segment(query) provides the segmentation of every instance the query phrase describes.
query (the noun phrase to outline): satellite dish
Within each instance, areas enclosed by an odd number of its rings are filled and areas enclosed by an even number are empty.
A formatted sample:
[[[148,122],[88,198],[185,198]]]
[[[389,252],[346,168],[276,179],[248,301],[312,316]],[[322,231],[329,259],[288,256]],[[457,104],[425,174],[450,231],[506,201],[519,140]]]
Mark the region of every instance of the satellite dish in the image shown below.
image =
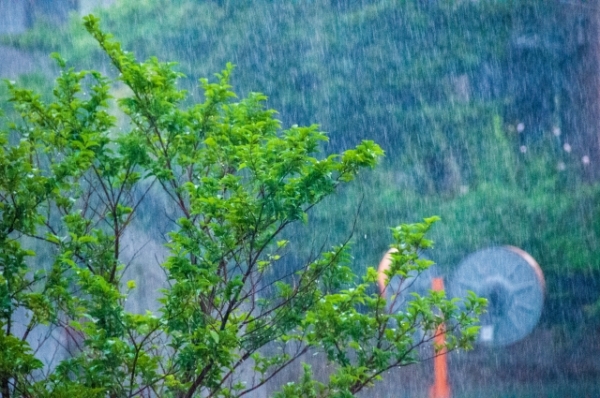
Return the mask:
[[[480,317],[481,327],[479,338],[480,343],[491,346],[503,346],[511,344],[523,338],[531,332],[539,320],[542,311],[545,288],[545,282],[541,269],[537,263],[529,254],[518,248],[509,246],[482,249],[468,256],[460,263],[449,284],[451,297],[465,298],[469,290],[488,300],[487,312]]]
[[[427,295],[432,288],[432,282],[434,278],[438,276],[437,271],[437,267],[433,265],[421,272],[414,271],[410,272],[406,278],[401,278],[395,275],[386,286],[386,277],[385,272],[390,266],[392,262],[392,255],[397,249],[390,249],[384,255],[378,267],[378,285],[380,293],[386,297],[392,311],[398,311],[405,308],[411,297],[410,293],[416,293],[422,296]]]

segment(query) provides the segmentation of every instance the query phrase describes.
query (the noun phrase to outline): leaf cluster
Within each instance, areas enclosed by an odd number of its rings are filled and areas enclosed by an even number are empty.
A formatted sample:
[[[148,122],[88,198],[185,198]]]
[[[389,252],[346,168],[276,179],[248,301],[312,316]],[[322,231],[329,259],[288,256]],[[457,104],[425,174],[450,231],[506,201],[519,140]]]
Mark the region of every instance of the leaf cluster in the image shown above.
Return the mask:
[[[476,316],[483,310],[483,301],[470,296],[462,309],[439,292],[426,297],[415,297],[406,311],[395,311],[381,295],[367,293],[377,276],[372,268],[361,282],[351,271],[347,242],[316,255],[286,277],[273,281],[265,277],[270,270],[283,266],[287,241],[279,237],[289,225],[308,222],[308,211],[364,169],[374,167],[384,151],[370,140],[338,155],[321,156],[320,145],[328,137],[315,126],[283,128],[264,104],[265,96],[254,92],[239,101],[230,86],[231,64],[212,81],[200,80],[204,101],[188,105],[187,94],[176,85],[181,75],[155,58],[140,62],[100,28],[98,18],[89,15],[83,24],[117,69],[117,82],[95,71],[74,71],[59,55],[54,56],[61,70],[51,101],[43,101],[37,93],[9,85],[11,100],[22,119],[2,134],[0,186],[0,394],[3,398],[32,396],[117,397],[149,396],[180,397],[205,396],[238,397],[252,393],[309,350],[322,350],[335,369],[327,382],[315,381],[308,369],[298,385],[288,384],[281,393],[292,397],[308,389],[322,396],[349,396],[372,384],[385,370],[417,361],[416,348],[432,340],[442,322],[448,325],[447,349],[468,348],[477,335]],[[155,265],[164,271],[167,286],[160,292],[158,310],[139,313],[127,311],[127,302],[137,282],[124,278],[131,261],[125,254],[125,236],[136,233],[136,216],[144,217],[142,209],[153,209],[153,224],[162,213],[151,205],[153,195],[166,197],[170,230],[164,236],[167,255]],[[405,278],[407,270],[424,269],[430,264],[419,259],[416,253],[432,244],[423,237],[435,219],[426,219],[424,223],[400,226],[392,231],[398,253],[387,277]],[[40,330],[48,336],[58,333],[65,336],[66,350],[53,344],[49,336],[43,343],[60,353],[63,359],[52,365],[37,358],[30,334]],[[116,100],[125,123],[111,111],[115,85],[127,93]],[[241,372],[250,369],[256,376],[252,382],[242,383]],[[277,354],[270,354],[264,347],[277,345]],[[423,330],[422,338],[415,337],[416,330]],[[140,273],[137,283],[148,275]]]

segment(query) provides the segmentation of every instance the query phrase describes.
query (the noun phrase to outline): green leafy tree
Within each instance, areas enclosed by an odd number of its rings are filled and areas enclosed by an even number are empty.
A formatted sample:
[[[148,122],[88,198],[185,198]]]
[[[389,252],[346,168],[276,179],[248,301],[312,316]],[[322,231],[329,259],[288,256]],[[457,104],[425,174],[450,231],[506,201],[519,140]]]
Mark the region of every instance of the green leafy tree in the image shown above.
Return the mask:
[[[338,155],[319,156],[319,145],[327,137],[314,126],[284,129],[264,105],[265,96],[254,93],[238,101],[228,83],[232,67],[228,66],[212,83],[202,78],[203,102],[185,106],[186,93],[177,88],[178,74],[171,65],[152,58],[141,64],[99,28],[99,20],[89,15],[84,25],[118,70],[118,81],[111,81],[96,71],[76,71],[55,55],[61,70],[51,101],[41,101],[39,94],[10,85],[11,100],[23,119],[0,135],[0,397],[63,397],[206,396],[239,397],[253,392],[310,349],[324,352],[332,370],[328,377],[315,377],[308,365],[298,382],[285,385],[279,396],[350,396],[376,381],[384,370],[418,361],[417,348],[431,341],[439,325],[445,322],[448,333],[445,349],[468,348],[477,334],[476,318],[485,302],[471,295],[461,304],[436,291],[425,297],[415,296],[401,312],[380,295],[367,293],[378,277],[371,267],[360,280],[351,272],[347,242],[314,256],[285,278],[269,279],[270,271],[284,265],[287,242],[283,235],[290,224],[307,222],[307,211],[363,169],[375,165],[383,150],[368,140]],[[168,279],[156,311],[129,312],[125,305],[144,273],[125,280],[124,237],[137,222],[150,230],[158,224],[170,227],[165,240],[167,255],[159,264]],[[436,218],[392,229],[396,254],[387,276],[403,278],[432,264],[417,255],[432,244],[424,237]],[[44,328],[71,336],[74,349],[57,364],[44,364],[30,338],[33,331]],[[161,194],[173,209],[161,224],[151,197]],[[113,86],[126,93],[117,101],[123,120],[113,115],[110,91]],[[242,370],[255,375],[249,381],[242,378]]]
[[[242,96],[254,89],[268,95],[267,105],[280,111],[282,125],[305,124],[317,119],[328,133],[327,150],[340,151],[369,136],[386,150],[385,165],[361,181],[368,189],[355,235],[367,238],[357,239],[352,249],[355,273],[360,265],[376,262],[387,244],[385,226],[404,219],[439,213],[446,214],[445,224],[432,232],[438,247],[432,258],[450,268],[458,264],[465,254],[490,244],[513,244],[524,248],[538,260],[547,278],[549,308],[560,305],[561,309],[545,311],[545,315],[578,313],[582,301],[571,290],[567,274],[579,273],[593,281],[600,269],[600,257],[596,256],[600,234],[598,184],[593,184],[595,128],[593,84],[577,84],[593,81],[589,60],[595,59],[594,41],[586,37],[594,31],[596,14],[573,2],[539,0],[423,1],[413,0],[401,1],[367,0],[350,2],[325,0],[274,1],[198,1],[134,0],[118,2],[99,12],[108,29],[141,59],[152,55],[181,61],[177,68],[186,75],[178,83],[190,92],[185,105],[202,96],[195,82],[233,59],[237,66],[234,90]],[[109,70],[109,60],[75,17],[70,25],[60,28],[44,23],[21,35],[1,38],[2,43],[41,53],[58,51],[79,68]],[[336,242],[346,235],[344,217],[356,207],[355,197],[361,195],[360,184],[354,184],[345,196],[337,195],[327,203],[344,211],[312,213],[311,221]],[[22,84],[42,84],[39,76],[29,76]],[[574,305],[563,310],[562,306],[571,299]],[[287,248],[297,253],[296,241]]]

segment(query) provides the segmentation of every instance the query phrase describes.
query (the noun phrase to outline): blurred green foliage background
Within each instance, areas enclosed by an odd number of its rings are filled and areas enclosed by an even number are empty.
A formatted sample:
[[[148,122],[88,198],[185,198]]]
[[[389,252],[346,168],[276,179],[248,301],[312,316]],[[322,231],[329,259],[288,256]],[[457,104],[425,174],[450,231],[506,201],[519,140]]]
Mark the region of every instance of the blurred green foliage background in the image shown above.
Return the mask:
[[[582,319],[597,318],[593,310],[600,283],[600,183],[600,162],[597,133],[590,133],[594,115],[587,112],[586,76],[596,11],[558,1],[534,0],[427,1],[423,0],[303,0],[289,1],[245,0],[193,1],[140,0],[115,2],[113,6],[97,11],[104,29],[111,32],[139,58],[155,56],[162,60],[179,62],[185,88],[197,97],[197,80],[218,71],[230,60],[237,66],[233,78],[234,89],[244,95],[252,90],[265,93],[285,126],[318,123],[329,135],[327,152],[349,147],[366,138],[375,140],[386,150],[387,158],[377,171],[364,175],[351,189],[328,201],[312,214],[310,230],[321,234],[313,241],[338,240],[353,232],[355,266],[359,268],[377,264],[390,241],[388,226],[413,221],[435,214],[443,217],[431,236],[437,247],[429,255],[447,276],[467,254],[490,245],[517,245],[536,258],[545,273],[548,291],[545,322],[577,325]],[[2,36],[2,44],[37,53],[59,52],[75,67],[109,70],[108,63],[75,16],[61,27],[41,19],[26,34]],[[22,78],[39,87],[45,79],[33,74]]]

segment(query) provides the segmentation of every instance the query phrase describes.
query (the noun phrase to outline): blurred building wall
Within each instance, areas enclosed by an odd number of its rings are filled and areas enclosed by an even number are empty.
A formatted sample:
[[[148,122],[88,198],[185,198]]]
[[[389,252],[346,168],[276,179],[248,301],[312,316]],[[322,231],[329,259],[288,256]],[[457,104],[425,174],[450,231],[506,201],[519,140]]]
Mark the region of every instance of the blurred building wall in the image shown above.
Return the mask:
[[[572,27],[565,41],[569,55],[565,60],[562,66],[566,76],[570,76],[571,80],[564,87],[564,97],[570,112],[563,112],[561,123],[572,141],[573,150],[580,159],[584,177],[590,181],[600,179],[600,1],[574,0],[562,3],[561,13],[565,22]]]
[[[66,22],[71,11],[79,10],[79,0],[0,0],[0,34],[16,34],[21,33],[32,26],[37,20],[45,20],[49,22],[58,24]]]
[[[521,125],[520,136],[523,145],[528,145],[550,131],[554,131],[562,144],[568,144],[572,156],[576,156],[585,179],[589,181],[600,181],[600,0],[548,0],[546,5],[540,1],[528,3],[524,1],[520,7],[515,7],[513,13],[512,39],[508,47],[508,64],[506,78],[506,95],[513,99],[506,112],[507,122]]]
[[[0,34],[14,34],[21,33],[26,30],[27,26],[26,22],[25,1],[5,0],[0,0]]]
[[[114,3],[116,0],[79,0],[79,8],[78,10],[81,15],[87,15],[94,11],[95,9],[107,7]]]
[[[0,34],[16,34],[21,33],[32,26],[37,21],[44,20],[51,23],[60,24],[65,23],[68,19],[70,13],[76,11],[85,16],[98,8],[106,7],[112,4],[116,0],[0,0]]]

